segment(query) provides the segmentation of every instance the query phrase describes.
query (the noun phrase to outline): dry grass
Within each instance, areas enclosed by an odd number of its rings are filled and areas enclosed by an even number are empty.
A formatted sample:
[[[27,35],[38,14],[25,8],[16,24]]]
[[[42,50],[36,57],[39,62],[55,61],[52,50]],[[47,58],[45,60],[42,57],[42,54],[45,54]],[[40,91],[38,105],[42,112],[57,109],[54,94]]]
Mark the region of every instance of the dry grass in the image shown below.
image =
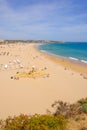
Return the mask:
[[[77,117],[71,118],[69,120],[69,124],[68,122],[67,130],[87,130],[87,115],[86,114],[82,114],[80,115],[75,116]]]

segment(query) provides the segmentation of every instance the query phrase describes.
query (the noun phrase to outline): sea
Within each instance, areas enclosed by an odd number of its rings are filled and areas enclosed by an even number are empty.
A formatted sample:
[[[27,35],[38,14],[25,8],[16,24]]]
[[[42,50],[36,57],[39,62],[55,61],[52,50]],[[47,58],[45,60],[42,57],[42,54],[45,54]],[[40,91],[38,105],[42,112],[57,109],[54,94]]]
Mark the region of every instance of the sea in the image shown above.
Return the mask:
[[[51,43],[41,44],[39,45],[38,48],[41,52],[47,53],[57,57],[57,56],[63,58],[67,58],[71,60],[83,63],[87,65],[87,42],[69,42],[61,43],[57,43],[53,42],[55,43]]]

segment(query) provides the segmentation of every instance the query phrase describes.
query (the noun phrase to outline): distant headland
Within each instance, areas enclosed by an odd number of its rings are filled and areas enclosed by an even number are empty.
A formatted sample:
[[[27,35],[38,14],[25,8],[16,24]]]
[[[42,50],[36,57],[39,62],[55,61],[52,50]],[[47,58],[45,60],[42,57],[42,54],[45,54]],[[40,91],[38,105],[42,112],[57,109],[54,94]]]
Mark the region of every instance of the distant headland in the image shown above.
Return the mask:
[[[46,40],[0,40],[0,44],[7,43],[64,43],[64,41],[58,41]]]

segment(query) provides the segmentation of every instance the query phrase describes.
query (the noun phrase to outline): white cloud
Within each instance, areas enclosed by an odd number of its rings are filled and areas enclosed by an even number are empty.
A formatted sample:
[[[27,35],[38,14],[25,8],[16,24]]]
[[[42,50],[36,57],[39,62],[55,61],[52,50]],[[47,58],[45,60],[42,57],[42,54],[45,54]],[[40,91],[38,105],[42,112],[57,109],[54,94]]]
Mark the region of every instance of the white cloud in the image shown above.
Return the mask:
[[[67,40],[68,38],[72,40],[73,40],[73,36],[74,34],[78,35],[82,37],[82,34],[80,33],[86,33],[87,35],[87,26],[85,21],[83,20],[87,18],[87,13],[75,14],[74,14],[76,7],[78,10],[79,6],[77,5],[70,6],[72,5],[72,2],[68,0],[64,0],[56,2],[52,2],[48,4],[37,4],[29,5],[15,9],[11,7],[7,1],[8,0],[0,0],[0,38],[17,39],[32,39],[51,39],[53,38],[55,40]],[[78,37],[77,40],[79,39]],[[65,37],[66,35],[66,39]],[[86,41],[86,38],[85,39]]]

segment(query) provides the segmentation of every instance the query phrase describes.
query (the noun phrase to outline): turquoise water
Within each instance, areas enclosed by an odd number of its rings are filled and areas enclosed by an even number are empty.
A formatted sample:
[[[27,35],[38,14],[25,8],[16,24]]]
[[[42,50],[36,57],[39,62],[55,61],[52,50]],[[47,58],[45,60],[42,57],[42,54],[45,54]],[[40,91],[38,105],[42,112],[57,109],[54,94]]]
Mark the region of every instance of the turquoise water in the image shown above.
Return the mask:
[[[39,47],[38,47],[41,51],[50,53],[55,55],[56,56],[60,56],[68,58],[74,60],[78,60],[82,62],[87,63],[87,42],[66,42],[62,44],[61,43],[59,44],[60,43],[56,44],[58,43],[46,44],[39,45]]]

